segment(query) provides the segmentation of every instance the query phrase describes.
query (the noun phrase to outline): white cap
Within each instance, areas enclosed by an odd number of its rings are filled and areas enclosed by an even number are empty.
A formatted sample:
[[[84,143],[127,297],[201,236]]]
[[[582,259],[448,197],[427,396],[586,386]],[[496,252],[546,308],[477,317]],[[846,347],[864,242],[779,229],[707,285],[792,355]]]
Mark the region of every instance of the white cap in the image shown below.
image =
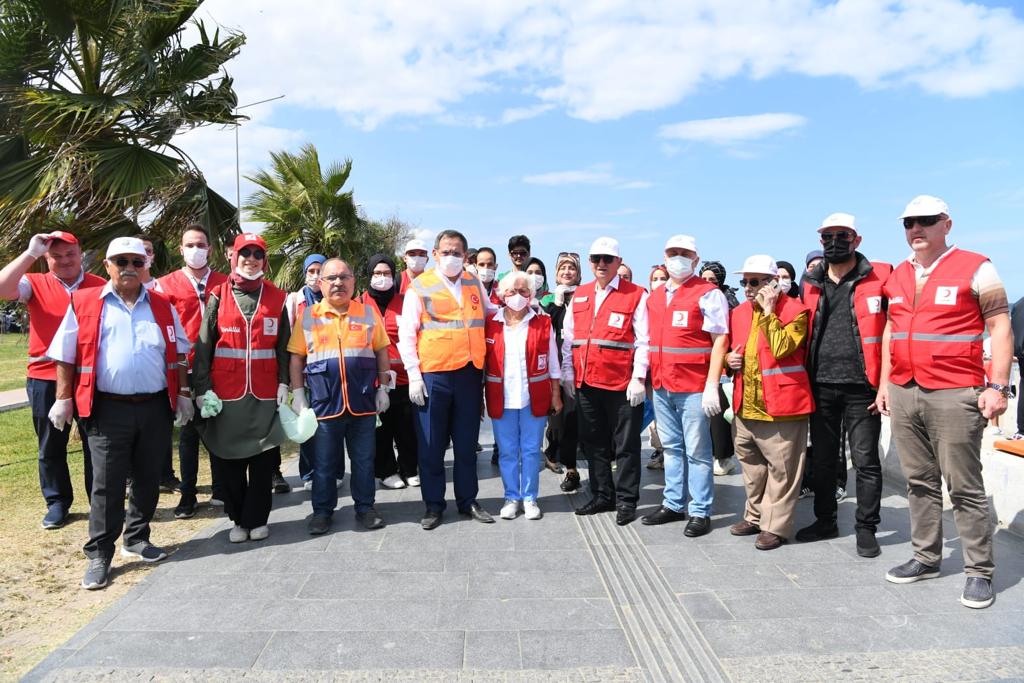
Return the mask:
[[[420,250],[425,251],[429,251],[429,250],[426,244],[422,239],[414,238],[407,242],[404,249],[403,254],[406,254],[411,251]]]
[[[143,242],[140,239],[132,237],[120,237],[112,240],[108,246],[105,258],[109,259],[114,256],[120,255],[131,254],[141,256],[145,258],[147,256]]]
[[[741,269],[735,272],[735,274],[754,273],[778,276],[778,269],[775,261],[770,255],[754,255],[749,257],[745,260]]]
[[[906,207],[900,218],[924,216],[932,216],[942,214],[949,214],[948,206],[942,199],[928,195],[919,195],[912,200]]]
[[[671,248],[678,248],[688,250],[697,253],[697,248],[695,238],[691,236],[679,234],[681,235],[675,235],[669,238],[664,247],[666,251]]]
[[[589,251],[589,255],[610,255],[616,257],[621,257],[619,243],[616,239],[608,237],[598,237],[592,244]]]
[[[821,232],[830,227],[843,227],[856,231],[855,218],[852,214],[844,213],[832,213],[824,219],[817,232]]]

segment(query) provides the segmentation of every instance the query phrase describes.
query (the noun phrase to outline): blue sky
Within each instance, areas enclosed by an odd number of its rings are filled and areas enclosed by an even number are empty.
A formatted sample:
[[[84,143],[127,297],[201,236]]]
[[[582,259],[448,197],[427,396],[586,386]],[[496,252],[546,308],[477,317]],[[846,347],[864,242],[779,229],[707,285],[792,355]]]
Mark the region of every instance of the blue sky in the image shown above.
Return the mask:
[[[702,257],[720,260],[732,271],[752,252],[798,263],[815,244],[821,218],[837,210],[856,214],[867,256],[895,262],[909,253],[897,215],[915,194],[936,194],[948,202],[954,222],[951,242],[990,255],[1005,280],[1011,301],[1024,295],[1024,277],[1014,258],[1024,241],[1024,9],[1019,3],[910,2],[710,1],[651,3],[475,3],[471,2],[283,3],[207,0],[201,16],[247,33],[248,43],[230,69],[242,104],[283,94],[284,99],[245,110],[253,118],[240,130],[242,174],[268,163],[270,151],[315,143],[324,162],[349,157],[355,163],[350,182],[357,202],[374,218],[395,214],[429,235],[449,226],[464,231],[473,246],[492,245],[507,266],[503,246],[511,234],[526,233],[549,266],[558,250],[584,250],[595,237],[608,234],[621,240],[625,259],[643,279],[669,235],[682,232],[696,236]],[[218,192],[235,197],[234,134],[227,129],[200,129],[183,140]]]

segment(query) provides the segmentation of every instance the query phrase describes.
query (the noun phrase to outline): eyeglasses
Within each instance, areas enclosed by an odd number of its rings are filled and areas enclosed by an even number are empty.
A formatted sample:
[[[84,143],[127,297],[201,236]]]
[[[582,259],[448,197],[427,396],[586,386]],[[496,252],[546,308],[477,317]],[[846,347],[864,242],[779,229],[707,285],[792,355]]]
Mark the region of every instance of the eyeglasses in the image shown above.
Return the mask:
[[[771,278],[752,278],[750,279],[741,279],[739,282],[742,287],[747,287],[748,285],[752,287],[757,287],[763,284],[770,282]]]
[[[347,282],[355,278],[350,274],[339,274],[335,275],[329,275],[320,277],[321,280],[329,283],[333,283],[337,281]]]
[[[238,255],[242,258],[249,258],[251,257],[260,260],[265,259],[265,252],[261,249],[251,249],[248,247],[239,248]]]
[[[916,223],[924,227],[931,227],[938,223],[944,217],[941,215],[935,215],[931,216],[920,216],[903,218],[903,225],[905,229],[910,230]]]
[[[854,238],[854,234],[847,231],[836,231],[832,232],[822,232],[820,237],[822,242],[829,242],[837,240],[842,241],[852,241]]]
[[[595,265],[600,263],[609,264],[613,263],[616,257],[611,255],[605,254],[596,254],[594,255],[590,255],[589,258],[590,262]]]
[[[112,260],[118,268],[125,268],[130,263],[134,268],[139,269],[145,268],[145,259],[130,259],[122,257]]]
[[[524,249],[516,249],[509,252],[510,256],[519,257],[523,258],[528,257],[530,252]]]

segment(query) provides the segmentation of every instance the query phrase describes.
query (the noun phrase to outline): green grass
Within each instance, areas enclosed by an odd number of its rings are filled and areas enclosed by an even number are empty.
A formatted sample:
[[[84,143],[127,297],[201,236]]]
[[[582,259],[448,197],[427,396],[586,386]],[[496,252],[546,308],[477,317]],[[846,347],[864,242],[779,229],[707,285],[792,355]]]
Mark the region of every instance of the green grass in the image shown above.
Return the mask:
[[[0,392],[25,386],[26,368],[28,352],[27,334],[1,334],[0,339]]]

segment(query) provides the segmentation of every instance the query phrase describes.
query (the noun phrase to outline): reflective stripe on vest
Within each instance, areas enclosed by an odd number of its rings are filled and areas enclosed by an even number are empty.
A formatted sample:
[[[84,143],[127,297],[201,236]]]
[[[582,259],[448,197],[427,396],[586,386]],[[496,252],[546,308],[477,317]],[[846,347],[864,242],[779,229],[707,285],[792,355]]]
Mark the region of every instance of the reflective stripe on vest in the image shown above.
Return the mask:
[[[580,347],[588,344],[588,343],[599,347],[616,349],[631,350],[634,348],[634,344],[629,342],[622,342],[610,340],[598,339],[591,339],[589,340],[573,340],[573,347]]]
[[[678,354],[682,355],[695,354],[708,354],[712,352],[712,347],[686,348],[650,346],[650,351],[655,352],[660,352],[668,354]]]
[[[778,375],[783,374],[795,374],[805,372],[805,368],[801,365],[795,366],[782,366],[775,368],[762,369],[762,376]]]

